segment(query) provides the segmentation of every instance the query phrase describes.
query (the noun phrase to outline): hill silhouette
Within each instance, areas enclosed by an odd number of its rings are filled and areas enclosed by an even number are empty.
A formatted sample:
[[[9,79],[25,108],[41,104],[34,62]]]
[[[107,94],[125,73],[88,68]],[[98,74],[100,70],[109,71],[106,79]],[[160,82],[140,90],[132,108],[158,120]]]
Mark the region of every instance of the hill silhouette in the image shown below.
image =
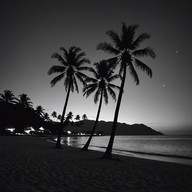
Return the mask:
[[[116,135],[164,135],[163,133],[159,132],[158,132],[147,126],[143,124],[137,124],[129,125],[125,123],[117,123],[117,130]],[[65,129],[65,131],[80,132],[88,133],[91,132],[92,129],[95,121],[93,120],[84,120],[82,124],[80,126],[76,126],[68,125]],[[97,134],[99,132],[104,133],[104,135],[110,135],[111,133],[111,129],[113,122],[98,121],[98,125],[96,130]]]

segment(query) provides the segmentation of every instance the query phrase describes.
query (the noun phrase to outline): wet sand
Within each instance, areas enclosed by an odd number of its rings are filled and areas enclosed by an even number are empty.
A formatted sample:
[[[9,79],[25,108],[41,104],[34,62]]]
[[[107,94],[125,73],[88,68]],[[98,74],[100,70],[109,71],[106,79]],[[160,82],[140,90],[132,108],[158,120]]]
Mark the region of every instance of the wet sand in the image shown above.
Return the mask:
[[[55,149],[53,143],[47,142],[45,137],[17,136],[0,136],[0,191],[3,192],[72,192],[140,192],[187,192],[192,191],[192,166],[171,163],[130,157],[126,157],[114,155],[113,157],[120,160],[108,160],[102,159],[102,152],[93,151],[83,152],[76,148],[64,146],[62,149]]]

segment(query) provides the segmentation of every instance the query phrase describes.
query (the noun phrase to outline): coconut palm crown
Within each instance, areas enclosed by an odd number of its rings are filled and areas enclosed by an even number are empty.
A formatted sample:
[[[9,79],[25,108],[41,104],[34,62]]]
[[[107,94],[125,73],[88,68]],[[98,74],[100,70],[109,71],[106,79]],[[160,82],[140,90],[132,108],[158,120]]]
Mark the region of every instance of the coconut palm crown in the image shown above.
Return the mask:
[[[127,26],[123,21],[121,30],[121,34],[119,35],[115,32],[112,30],[107,31],[107,35],[109,36],[112,41],[112,44],[106,42],[100,43],[97,47],[98,50],[103,50],[103,51],[111,54],[115,56],[110,59],[116,61],[116,63],[120,65],[120,68],[119,73],[122,81],[121,82],[121,86],[115,111],[114,120],[112,128],[111,135],[107,149],[104,155],[104,158],[111,158],[111,155],[113,143],[115,135],[118,117],[121,101],[125,82],[127,69],[128,68],[130,73],[134,80],[137,86],[138,84],[139,86],[139,79],[138,75],[136,71],[136,68],[140,69],[146,73],[149,77],[152,77],[152,71],[146,64],[142,62],[139,58],[145,56],[149,56],[153,58],[157,57],[156,56],[154,52],[151,48],[147,47],[143,48],[140,48],[140,44],[151,37],[148,33],[143,33],[141,34],[137,37],[135,37],[135,33],[136,29],[140,26],[136,25]]]
[[[41,117],[45,116],[44,115],[44,110],[42,106],[40,105],[39,104],[36,108],[35,113],[36,111],[36,115],[37,114]]]
[[[27,95],[28,94],[24,94],[24,93],[20,95],[19,94],[19,99],[16,99],[19,101],[17,102],[21,104],[26,108],[32,108],[33,106],[33,104],[31,100]]]
[[[4,94],[0,94],[0,101],[2,101],[8,103],[16,103],[17,99],[14,95],[12,91],[10,90],[4,90]]]

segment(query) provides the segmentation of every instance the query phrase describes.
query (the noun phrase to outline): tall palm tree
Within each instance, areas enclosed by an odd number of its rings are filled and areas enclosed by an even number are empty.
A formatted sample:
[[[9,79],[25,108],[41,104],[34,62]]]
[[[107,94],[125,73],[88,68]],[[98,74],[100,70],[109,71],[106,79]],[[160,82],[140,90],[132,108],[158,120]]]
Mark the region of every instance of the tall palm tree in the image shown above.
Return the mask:
[[[60,142],[62,130],[62,126],[64,119],[70,93],[70,92],[74,92],[75,89],[78,94],[79,91],[77,82],[77,78],[81,83],[85,84],[84,78],[88,77],[83,73],[81,72],[88,69],[89,68],[84,65],[90,63],[90,61],[86,58],[86,54],[78,47],[72,46],[67,50],[61,46],[60,50],[63,51],[63,56],[57,53],[53,54],[52,57],[53,58],[57,59],[60,63],[60,65],[55,65],[50,68],[48,72],[48,76],[54,73],[59,73],[59,75],[54,78],[51,82],[51,86],[53,86],[62,79],[64,78],[64,83],[65,89],[67,93],[65,102],[61,118],[61,128],[59,129],[57,141],[56,146],[56,148],[61,148]]]
[[[14,95],[12,91],[10,90],[4,90],[4,94],[0,94],[0,101],[3,101],[7,103],[16,103],[17,99]]]
[[[104,60],[103,60],[98,63],[95,63],[96,70],[92,68],[90,70],[93,74],[95,78],[92,78],[90,77],[85,80],[90,83],[84,88],[84,94],[87,97],[94,92],[95,92],[94,101],[96,104],[100,99],[99,104],[96,119],[90,136],[87,142],[82,149],[82,151],[87,151],[92,138],[98,123],[100,113],[102,104],[103,97],[106,105],[108,102],[108,92],[115,101],[116,99],[116,95],[113,89],[115,88],[119,88],[119,87],[111,83],[111,82],[119,77],[119,75],[115,74],[114,76],[114,70],[115,66]]]
[[[39,105],[37,106],[35,112],[36,110],[36,115],[37,113],[40,117],[44,117],[44,110],[42,106]]]
[[[130,73],[134,80],[137,86],[138,84],[139,86],[139,78],[135,68],[136,67],[140,69],[146,73],[149,77],[152,77],[152,71],[148,66],[138,59],[140,57],[145,56],[149,56],[153,58],[157,57],[156,56],[154,52],[151,48],[148,47],[139,49],[141,43],[145,40],[149,39],[150,35],[146,33],[144,33],[140,34],[136,39],[135,36],[135,31],[138,27],[138,25],[126,26],[126,25],[123,21],[122,25],[121,32],[120,36],[115,32],[112,30],[107,31],[107,35],[109,36],[113,43],[113,45],[109,43],[105,42],[99,44],[97,47],[98,50],[102,50],[109,53],[113,54],[115,56],[111,59],[116,61],[120,66],[120,70],[119,73],[121,77],[121,85],[119,93],[118,99],[114,116],[114,120],[111,133],[110,139],[105,153],[104,154],[104,158],[111,158],[112,149],[114,140],[120,107],[120,106],[126,78],[127,67],[129,69]]]
[[[26,108],[32,108],[33,106],[31,99],[26,95],[28,94],[21,94],[20,96],[19,94],[19,99],[16,99],[19,101],[17,102],[21,104]]]

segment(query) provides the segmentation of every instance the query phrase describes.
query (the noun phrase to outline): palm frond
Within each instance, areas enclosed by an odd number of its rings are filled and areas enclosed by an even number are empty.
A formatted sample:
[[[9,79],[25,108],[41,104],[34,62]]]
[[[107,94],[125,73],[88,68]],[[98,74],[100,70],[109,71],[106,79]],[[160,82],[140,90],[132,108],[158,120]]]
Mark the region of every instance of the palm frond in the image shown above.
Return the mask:
[[[135,31],[139,26],[140,25],[134,25],[126,26],[125,22],[122,22],[121,36],[122,46],[123,49],[126,49],[131,47],[134,37]]]
[[[63,73],[57,76],[53,79],[52,79],[51,83],[50,81],[52,87],[64,77],[64,74]]]
[[[66,65],[66,62],[65,61],[60,54],[56,53],[55,53],[50,57],[55,58],[56,58],[61,64]]]
[[[92,85],[87,85],[86,88],[85,86],[83,90],[84,94],[83,93],[84,97],[86,94],[86,97],[90,97],[88,96],[93,93],[97,88],[98,87],[94,85],[96,84],[90,84]]]
[[[77,67],[77,70],[80,71],[89,71],[90,67],[84,66],[80,67]]]
[[[109,86],[108,85],[108,89],[107,89],[112,98],[116,101],[116,95],[112,88]]]
[[[84,64],[90,64],[90,60],[88,58],[84,58],[82,59],[77,62],[77,65],[78,67]]]
[[[76,92],[79,93],[78,85],[75,77],[73,75],[73,81],[72,81],[75,87]]]
[[[145,40],[149,39],[151,37],[150,34],[146,33],[142,33],[141,36],[140,34],[138,38],[137,36],[137,38],[133,43],[131,47],[132,50],[138,49],[137,48],[141,45],[139,44]]]
[[[151,49],[152,48],[147,47],[146,48],[134,51],[133,52],[132,54],[137,57],[144,56],[149,56],[153,58],[157,57],[156,56],[155,52]]]
[[[138,84],[139,86],[139,78],[136,71],[135,70],[132,64],[129,64],[129,67],[130,73],[134,80],[137,86]]]
[[[97,103],[99,99],[99,95],[101,94],[101,90],[98,88],[94,96],[94,102]]]
[[[91,77],[88,77],[84,80],[88,83],[92,82],[93,83],[97,83],[98,81],[98,80]]]
[[[107,90],[105,89],[103,89],[103,95],[105,102],[105,104],[108,104],[108,97]]]
[[[121,88],[118,86],[110,83],[109,82],[108,87],[119,90]]]
[[[79,72],[76,72],[75,74],[78,79],[82,84],[83,82],[84,87],[86,85],[86,81],[84,80],[88,77],[84,74]]]
[[[115,69],[119,61],[119,57],[115,56],[117,57],[113,57],[111,58],[106,60],[106,61],[111,68],[111,69]]]
[[[139,60],[137,59],[135,59],[135,65],[143,71],[147,73],[148,76],[152,77],[152,70],[145,64]]]
[[[81,48],[75,46],[71,46],[69,49],[69,53],[73,53],[78,54],[76,53],[81,52]]]
[[[80,60],[82,60],[80,59],[86,56],[85,52],[82,52],[78,53],[75,57],[75,61],[79,62],[78,61]]]
[[[48,72],[48,75],[50,75],[54,73],[61,73],[65,71],[66,67],[62,66],[55,65],[51,67]]]
[[[119,76],[120,75],[116,74],[112,76],[109,76],[107,79],[108,82],[114,81],[114,80],[119,78]]]
[[[71,75],[66,75],[66,78],[64,80],[64,86],[66,91],[68,91],[69,87],[70,87],[71,92],[74,92],[74,87],[73,80],[73,76]]]
[[[121,41],[117,33],[112,30],[109,30],[109,32],[108,30],[106,34],[111,38],[115,45],[115,47],[118,47],[116,48],[121,49]]]
[[[122,61],[120,67],[119,71],[119,75],[121,80],[122,80],[122,76],[124,68],[123,63]]]
[[[93,73],[94,77],[97,79],[101,78],[99,76],[99,75],[94,68],[89,68],[88,70]],[[96,65],[96,63],[93,64]]]
[[[118,55],[120,53],[119,50],[115,49],[110,43],[104,42],[105,43],[101,43],[97,46],[97,50],[102,50],[109,53],[116,55]]]

